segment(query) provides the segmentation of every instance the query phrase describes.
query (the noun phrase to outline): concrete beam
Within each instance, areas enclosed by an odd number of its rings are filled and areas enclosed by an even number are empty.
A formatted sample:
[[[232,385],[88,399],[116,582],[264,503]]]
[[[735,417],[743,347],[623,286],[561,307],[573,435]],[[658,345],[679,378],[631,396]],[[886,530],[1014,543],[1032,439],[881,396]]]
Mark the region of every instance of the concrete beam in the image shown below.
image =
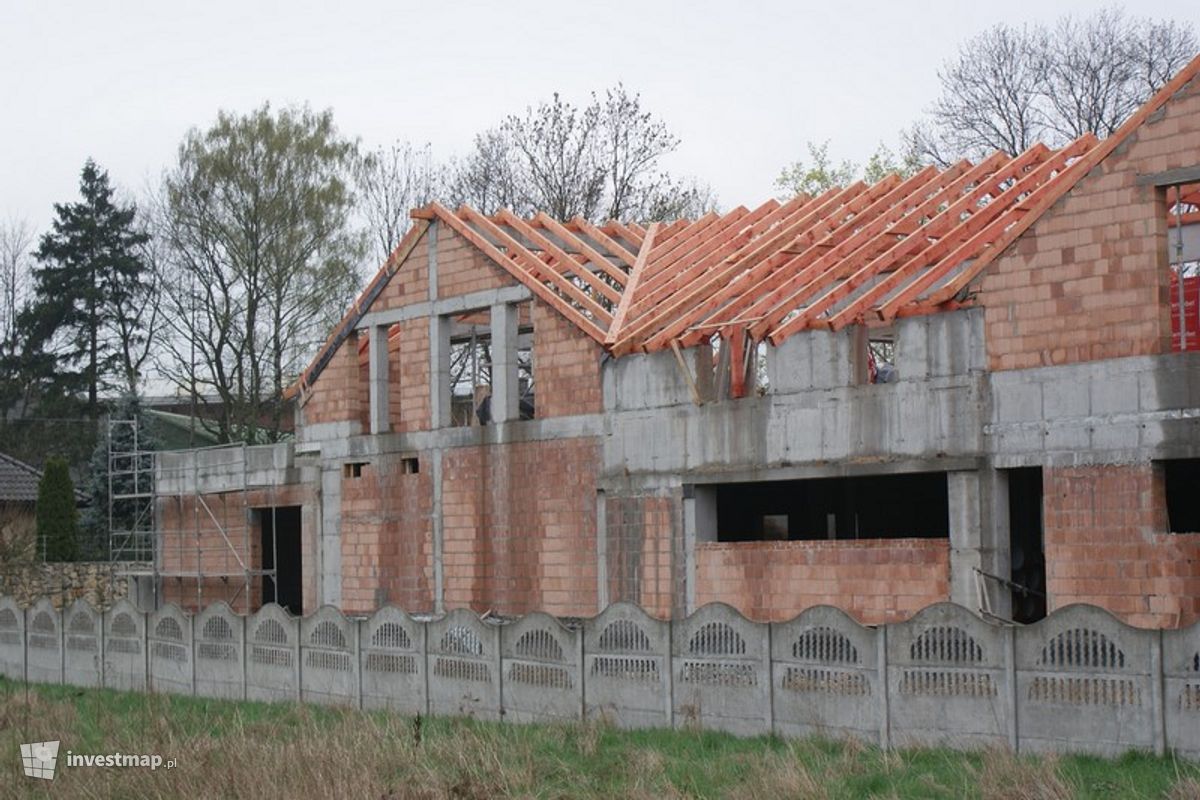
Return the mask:
[[[490,407],[492,422],[499,423],[519,419],[519,407],[517,351],[518,321],[517,306],[505,303],[493,305],[491,309],[491,356],[492,360],[491,377],[492,382]]]
[[[430,366],[430,403],[431,425],[435,429],[449,426],[451,421],[450,319],[444,316],[431,316],[429,320]]]
[[[389,378],[388,329],[387,325],[374,325],[369,330],[368,346],[369,386],[369,412],[370,432],[374,434],[385,433],[390,429],[389,412]]]
[[[433,315],[457,314],[472,310],[487,308],[498,303],[518,303],[531,299],[532,294],[527,287],[518,285],[469,293],[462,295],[412,304],[392,309],[373,311],[365,315],[362,320],[362,326],[389,325],[414,319],[424,318]]]

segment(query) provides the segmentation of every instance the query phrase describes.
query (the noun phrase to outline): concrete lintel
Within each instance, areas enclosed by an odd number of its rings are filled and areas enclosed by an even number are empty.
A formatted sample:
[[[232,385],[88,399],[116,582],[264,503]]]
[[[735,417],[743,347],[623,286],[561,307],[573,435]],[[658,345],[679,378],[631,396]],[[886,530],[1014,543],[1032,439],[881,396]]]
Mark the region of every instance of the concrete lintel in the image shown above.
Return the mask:
[[[979,470],[984,462],[982,457],[966,457],[909,459],[885,461],[850,461],[782,466],[765,466],[761,468],[714,473],[686,473],[681,476],[684,482],[699,485],[725,483],[882,475],[921,472],[959,472]]]
[[[354,437],[346,440],[344,447],[331,447],[322,453],[322,457],[358,457],[367,458],[391,454],[408,454],[439,448],[450,448],[518,442],[526,442],[562,439],[602,437],[606,432],[605,418],[598,414],[510,422],[485,426],[447,427],[436,430]]]
[[[373,311],[364,316],[361,323],[363,327],[392,324],[437,315],[455,314],[474,309],[488,308],[501,303],[517,303],[531,299],[532,294],[526,286],[510,286],[498,289],[484,290],[463,295],[413,304],[392,309]]]
[[[1200,182],[1200,165],[1178,168],[1156,173],[1152,173],[1137,175],[1136,184],[1161,187]]]

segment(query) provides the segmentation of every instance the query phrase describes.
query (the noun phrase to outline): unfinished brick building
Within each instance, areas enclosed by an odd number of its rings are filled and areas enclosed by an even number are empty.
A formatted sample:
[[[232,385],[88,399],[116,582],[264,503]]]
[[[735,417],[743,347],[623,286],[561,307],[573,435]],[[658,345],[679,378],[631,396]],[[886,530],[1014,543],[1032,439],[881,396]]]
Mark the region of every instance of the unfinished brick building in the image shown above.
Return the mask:
[[[261,569],[269,549],[271,577],[237,593],[221,577],[198,578],[205,555],[163,540],[159,556],[166,598],[188,600],[223,593],[245,607],[276,598],[298,611],[326,603],[360,614],[390,602],[412,611],[467,607],[512,615],[539,608],[563,616],[592,615],[612,601],[633,600],[657,615],[681,615],[709,601],[726,601],[754,619],[785,619],[814,604],[840,605],[865,623],[900,619],[933,602],[950,599],[1000,617],[1028,621],[1066,603],[1092,602],[1137,625],[1178,626],[1200,618],[1200,332],[1194,271],[1200,248],[1200,69],[1198,58],[1111,137],[990,158],[757,207],[645,227],[430,207],[413,211],[414,226],[293,389],[298,405],[295,443],[244,450],[239,465],[202,450],[160,458],[159,516],[169,528],[216,541],[222,512],[254,533],[230,546],[245,569]]]

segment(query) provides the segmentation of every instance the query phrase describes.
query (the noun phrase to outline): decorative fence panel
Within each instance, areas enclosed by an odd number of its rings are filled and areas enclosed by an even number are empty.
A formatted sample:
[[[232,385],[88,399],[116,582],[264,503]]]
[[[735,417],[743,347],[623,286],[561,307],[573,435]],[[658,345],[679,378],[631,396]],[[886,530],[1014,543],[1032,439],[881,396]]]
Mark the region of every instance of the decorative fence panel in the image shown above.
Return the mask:
[[[147,615],[123,599],[102,614],[81,600],[59,612],[46,597],[23,611],[10,597],[0,597],[0,671],[6,679],[182,693],[204,697],[330,703],[415,714],[463,715],[516,721],[605,719],[624,727],[697,727],[746,734],[850,736],[885,746],[1006,746],[1019,750],[1113,754],[1132,749],[1200,757],[1200,625],[1169,631],[1133,629],[1093,606],[1069,606],[1028,627],[988,623],[964,608],[946,603],[928,607],[906,622],[867,629],[834,607],[812,607],[786,623],[751,623],[729,606],[713,603],[674,623],[652,618],[636,606],[619,602],[573,630],[541,612],[510,621],[483,621],[470,610],[457,610],[425,623],[389,606],[364,619],[351,620],[329,607],[299,620],[273,604],[245,618],[218,602],[191,616],[171,604]]]
[[[43,683],[61,683],[63,678],[62,631],[62,615],[56,610],[48,599],[43,597],[38,600],[26,612],[26,672],[28,681]]]
[[[101,641],[101,614],[83,599],[76,599],[64,613],[65,635],[63,664],[64,668],[63,682],[78,686],[97,687],[103,684]]]
[[[806,610],[793,620],[771,625],[773,712],[776,733],[788,736],[820,735],[827,736],[850,736],[878,744],[884,726],[878,631],[864,628],[843,611],[829,606],[818,606]]]
[[[499,719],[501,715],[500,681],[501,677],[499,626],[485,623],[470,610],[460,609],[449,612],[444,618],[427,623],[430,714],[469,716],[484,719]]]
[[[518,722],[557,720],[580,720],[582,712],[582,693],[580,683],[582,652],[581,632],[569,630],[553,617],[543,613],[531,613],[501,628],[501,650],[503,682],[503,713],[506,719]]]
[[[1010,631],[988,623],[959,605],[940,603],[923,609],[908,621],[887,627],[886,636],[891,743],[902,746],[922,741],[951,746],[1003,745],[1012,743]]]
[[[308,702],[353,706],[358,706],[358,664],[354,655],[358,650],[357,625],[350,622],[337,608],[326,606],[318,609],[313,615],[300,619],[301,687],[301,700]]]
[[[1161,728],[1161,668],[1158,632],[1131,628],[1099,608],[1075,604],[1058,610],[1046,619],[1016,631],[1016,654],[1018,675],[1017,700],[1019,735],[1022,750],[1084,750],[1101,754],[1114,754],[1133,748],[1162,751]]]
[[[427,714],[429,707],[426,677],[426,629],[424,624],[416,621],[399,609],[385,606],[360,624],[361,696],[362,707],[368,709],[387,709],[407,714]]]
[[[13,598],[5,596],[0,598],[0,675],[13,680],[25,680],[25,614]]]
[[[748,621],[731,606],[712,602],[673,626],[672,637],[674,718],[676,726],[690,726],[727,731],[740,735],[753,735],[770,732],[772,728],[770,694],[771,674],[768,626]]]
[[[586,715],[591,718],[601,718],[624,728],[670,727],[672,723],[671,667],[670,658],[670,623],[652,617],[635,605],[622,602],[611,605],[598,615],[584,623],[584,695]]]
[[[298,621],[277,604],[263,607],[247,620],[245,670],[246,698],[252,700],[275,701],[297,700],[299,696],[299,636]]]
[[[245,636],[245,619],[232,611],[222,600],[204,609],[197,615],[193,623],[195,650],[195,691],[198,696],[226,699],[242,699],[246,697]]]
[[[122,598],[103,614],[104,641],[103,646],[103,680],[106,687],[115,689],[143,691],[147,688],[146,616],[127,600]]]
[[[148,628],[150,685],[153,691],[186,694],[193,694],[193,638],[192,625],[193,619],[173,604],[167,604],[149,616]]]
[[[1174,750],[1179,754],[1194,759],[1200,759],[1200,623],[1195,623],[1186,629],[1162,631],[1164,689],[1165,741],[1177,743]]]

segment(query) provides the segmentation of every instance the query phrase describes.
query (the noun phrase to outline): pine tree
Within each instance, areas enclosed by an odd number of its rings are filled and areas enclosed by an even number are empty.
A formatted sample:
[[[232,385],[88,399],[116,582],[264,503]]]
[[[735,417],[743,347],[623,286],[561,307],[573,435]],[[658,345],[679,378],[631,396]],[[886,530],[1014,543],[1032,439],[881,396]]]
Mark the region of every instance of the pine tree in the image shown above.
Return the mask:
[[[82,537],[87,558],[100,560],[107,559],[110,555],[126,560],[146,554],[152,534],[152,518],[149,499],[128,496],[146,492],[153,479],[153,451],[158,450],[158,443],[148,427],[140,402],[136,396],[126,394],[109,408],[109,419],[120,422],[132,421],[135,425],[121,424],[108,426],[109,435],[100,435],[92,456],[88,480],[84,489],[89,501],[81,516]],[[112,501],[110,522],[110,468],[113,472],[111,484],[113,495],[126,496]],[[110,465],[110,435],[112,453],[123,454],[115,465]],[[109,545],[115,531],[115,552],[110,554]]]
[[[76,561],[79,557],[78,526],[78,514],[73,486],[66,460],[53,458],[47,461],[39,485],[36,513],[36,525],[38,545],[46,561]]]
[[[43,381],[63,396],[86,392],[87,411],[94,418],[99,415],[99,392],[115,384],[131,391],[135,390],[147,335],[144,312],[151,297],[149,271],[139,249],[149,241],[149,236],[135,228],[136,207],[117,204],[106,172],[89,159],[81,172],[81,202],[55,205],[53,229],[42,237],[35,255],[40,266],[34,269],[34,301],[22,320],[30,336],[30,350],[43,355]]]

